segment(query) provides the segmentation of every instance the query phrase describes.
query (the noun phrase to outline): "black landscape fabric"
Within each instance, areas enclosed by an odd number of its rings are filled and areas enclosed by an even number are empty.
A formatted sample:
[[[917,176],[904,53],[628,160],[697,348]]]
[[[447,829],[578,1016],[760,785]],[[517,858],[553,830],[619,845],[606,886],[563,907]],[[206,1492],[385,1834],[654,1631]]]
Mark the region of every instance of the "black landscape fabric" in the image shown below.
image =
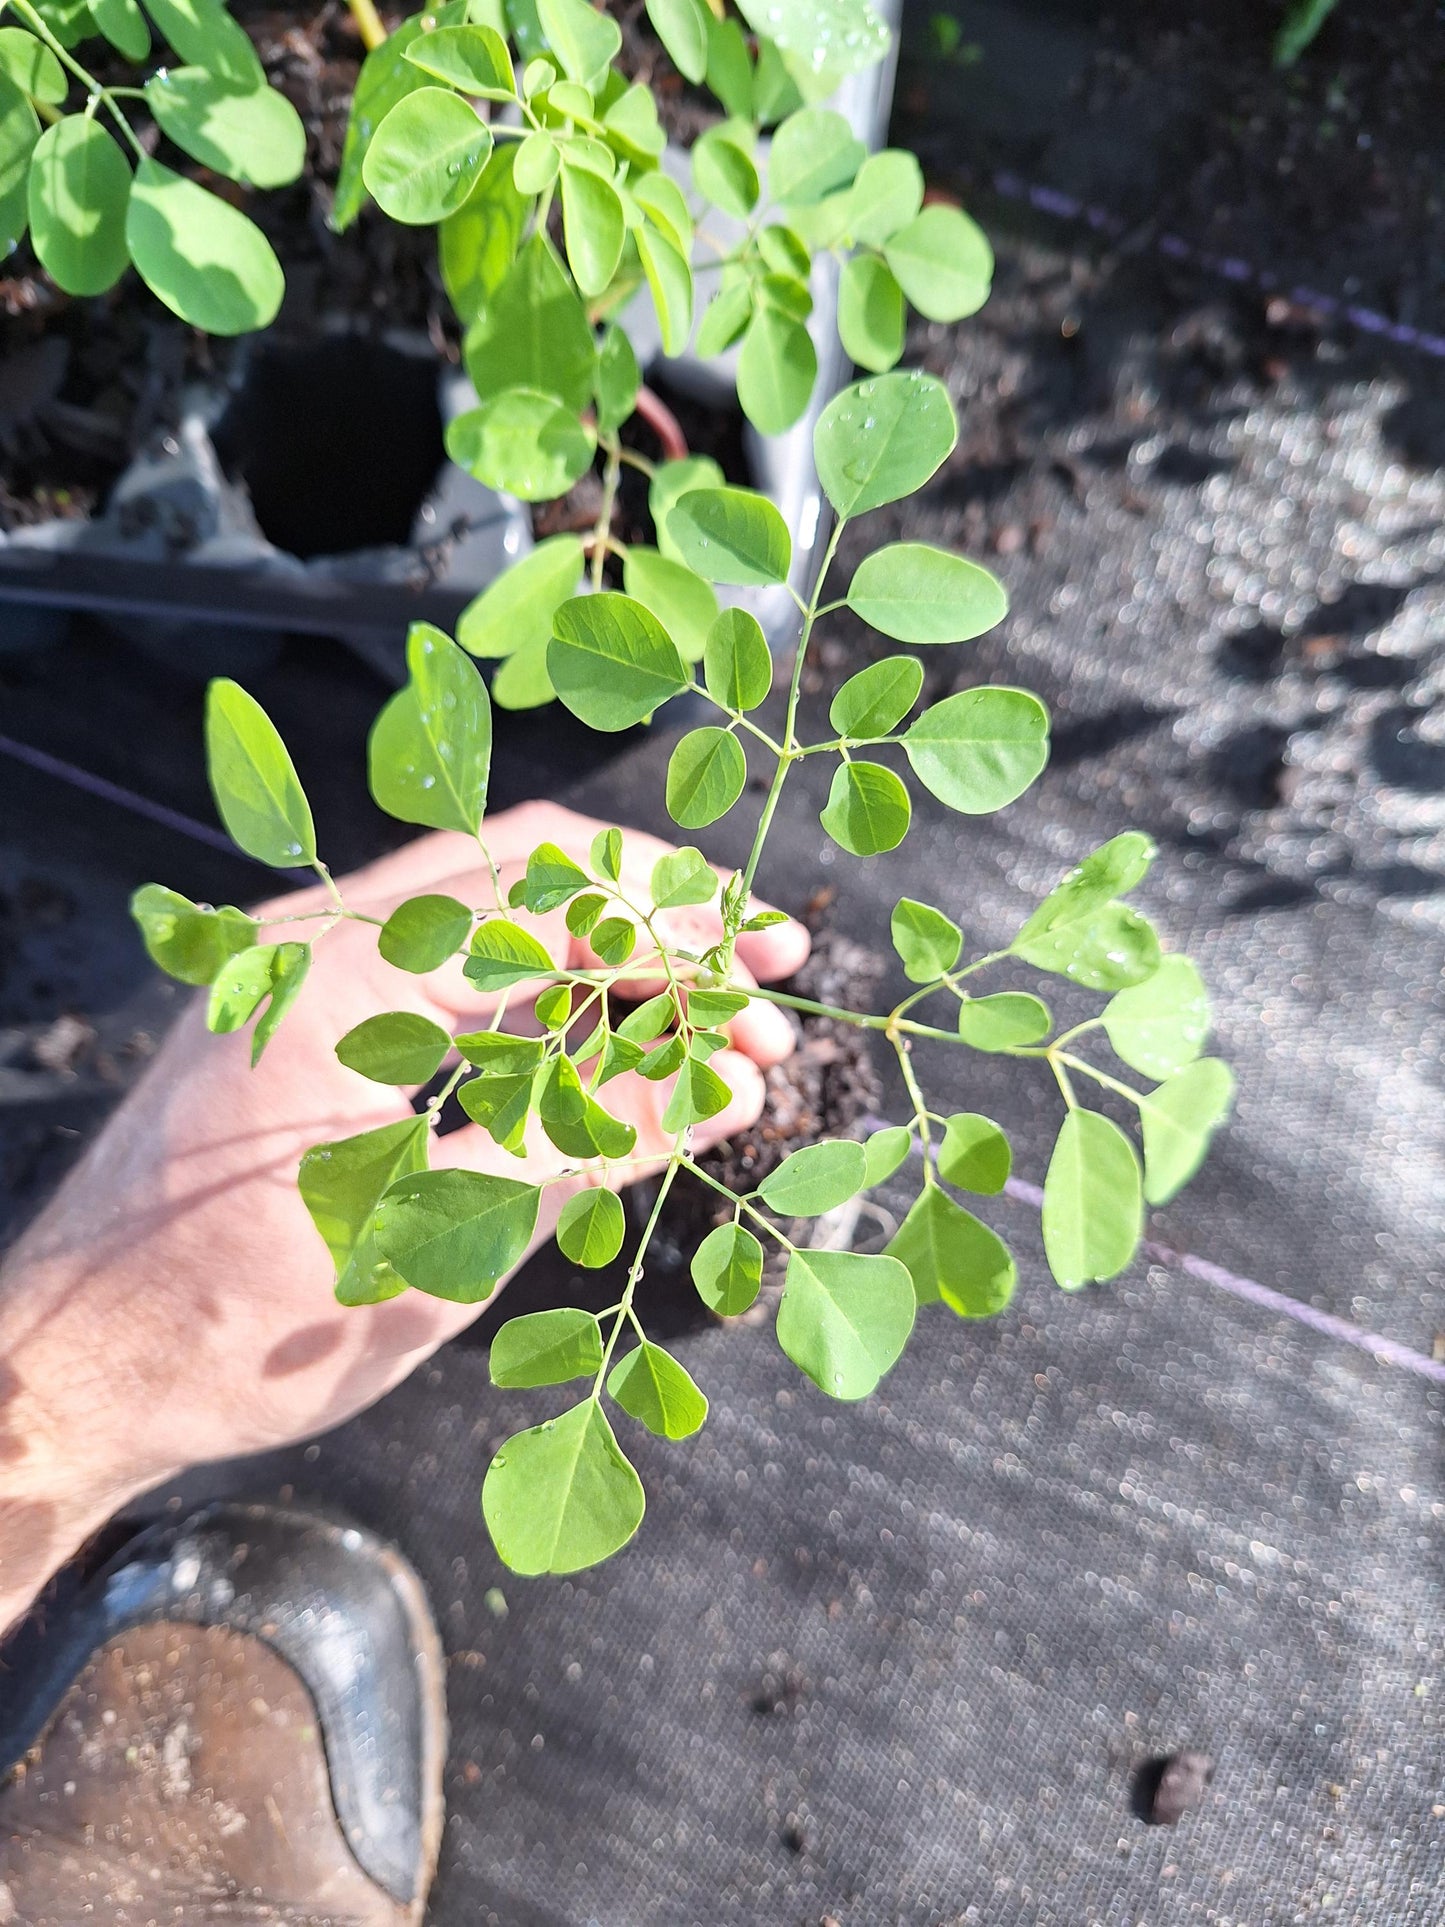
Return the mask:
[[[549,1414],[548,1394],[494,1394],[481,1336],[456,1343],[374,1411],[308,1449],[194,1476],[186,1491],[291,1489],[342,1506],[396,1538],[425,1576],[450,1655],[449,1816],[430,1919],[440,1927],[874,1927],[955,1923],[1256,1927],[1315,1919],[1430,1927],[1442,1917],[1442,1386],[1170,1264],[1141,1263],[1115,1284],[1066,1297],[1047,1278],[1034,1207],[1010,1198],[984,1210],[1019,1255],[1020,1289],[1002,1318],[974,1326],[935,1307],[874,1399],[833,1405],[788,1366],[765,1327],[691,1327],[672,1342],[713,1403],[706,1431],[682,1447],[628,1432],[649,1500],[639,1541],[614,1564],[564,1583],[511,1578],[483,1536],[476,1498],[488,1455],[508,1432]],[[794,781],[764,875],[776,901],[815,908],[886,961],[888,910],[906,892],[957,915],[975,954],[1007,940],[1031,904],[1077,856],[1131,823],[1161,844],[1141,902],[1214,987],[1218,1048],[1239,1075],[1238,1111],[1200,1178],[1153,1222],[1159,1241],[1430,1356],[1444,1318],[1440,979],[1445,959],[1445,706],[1438,638],[1445,609],[1445,366],[1331,332],[1141,254],[1107,257],[997,209],[999,294],[976,323],[916,333],[912,355],[949,381],[964,425],[958,455],[918,502],[850,533],[843,562],[904,531],[988,558],[1009,585],[1013,614],[989,639],[929,655],[930,694],[989,678],[1037,688],[1057,715],[1053,763],[1032,792],[997,818],[972,823],[916,797],[914,828],[895,858],[858,863],[831,849],[816,821],[827,773],[806,764]],[[125,1041],[165,1012],[124,925],[125,892],[153,875],[216,901],[256,892],[250,869],[6,768],[0,1142],[6,1209],[26,1213],[129,1077]],[[52,720],[77,673],[112,678],[128,728],[89,745],[111,774],[204,816],[196,734],[159,673],[84,640],[8,676],[14,733],[79,758],[83,725]],[[1040,1181],[1059,1113],[1046,1078],[943,1048],[919,1067],[938,1109],[981,1109],[1011,1130],[1019,1176]],[[562,794],[612,820],[657,826],[668,742],[654,738]],[[1146,1825],[1147,1764],[1186,1747],[1211,1756],[1215,1773],[1176,1827]],[[331,702],[324,754],[297,729],[301,774],[360,756],[361,688]],[[831,626],[810,702],[884,646],[846,619]],[[281,720],[305,713],[312,657],[256,685]],[[87,1025],[68,1072],[33,1055],[65,1012]],[[680,1308],[689,1293],[682,1253],[652,1288]],[[746,810],[707,843],[724,860],[744,849]],[[504,781],[536,787],[520,755]],[[907,1205],[906,1171],[882,1202]]]

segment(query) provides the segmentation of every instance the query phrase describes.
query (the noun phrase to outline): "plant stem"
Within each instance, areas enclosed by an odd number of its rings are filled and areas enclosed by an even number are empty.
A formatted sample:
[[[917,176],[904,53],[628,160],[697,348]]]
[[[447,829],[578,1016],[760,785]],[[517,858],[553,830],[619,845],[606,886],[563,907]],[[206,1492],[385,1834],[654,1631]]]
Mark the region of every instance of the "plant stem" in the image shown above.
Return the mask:
[[[798,752],[796,725],[803,670],[821,592],[837,550],[846,522],[841,517],[833,529],[816,581],[812,595],[805,609],[789,688],[783,737],[783,752],[779,759],[742,877],[740,892],[740,916],[745,914],[763,851],[791,764]],[[735,931],[725,935],[725,958],[730,971],[736,935]]]
[[[347,4],[361,39],[368,51],[374,50],[388,38],[388,32],[372,0],[347,0]]]
[[[598,438],[606,453],[601,504],[594,532],[594,545],[591,564],[591,578],[594,591],[602,590],[605,563],[610,541],[611,523],[621,472],[620,446],[616,435]]]
[[[682,1161],[683,1167],[704,1184],[729,1200],[737,1212],[744,1212],[755,1220],[766,1232],[791,1253],[797,1248],[764,1213],[745,1199],[740,1197],[727,1186],[714,1178],[689,1157],[684,1157]]]
[[[1138,1091],[1098,1069],[1087,1061],[1066,1052],[1057,1051],[1057,1043],[1064,1041],[1060,1038],[1054,1046],[1059,1062],[1089,1077],[1105,1088],[1125,1098],[1136,1106],[1143,1104],[1145,1094]]]
[[[625,1322],[630,1314],[635,1290],[643,1274],[647,1251],[657,1226],[669,1191],[683,1157],[681,1150],[675,1150],[663,1175],[652,1210],[638,1245],[619,1306],[594,1383],[592,1397],[599,1398],[611,1359]]]
[[[925,1181],[932,1182],[932,1149],[929,1113],[911,1064],[909,1045],[894,1031],[890,1031],[889,1036],[897,1057],[900,1069],[919,1129],[920,1143],[924,1161]]]

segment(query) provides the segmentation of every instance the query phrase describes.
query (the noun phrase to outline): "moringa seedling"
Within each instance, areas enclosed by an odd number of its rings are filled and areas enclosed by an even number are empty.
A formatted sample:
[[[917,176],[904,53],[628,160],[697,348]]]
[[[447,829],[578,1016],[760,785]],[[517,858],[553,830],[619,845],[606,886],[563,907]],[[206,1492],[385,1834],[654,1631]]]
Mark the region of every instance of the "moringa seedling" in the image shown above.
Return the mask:
[[[608,1109],[610,1080],[631,1071],[668,1087],[662,1179],[617,1302],[603,1315],[565,1305],[512,1319],[496,1333],[490,1367],[498,1387],[557,1387],[557,1415],[507,1440],[485,1474],[483,1513],[500,1556],[518,1573],[571,1573],[627,1544],[643,1518],[644,1490],[617,1437],[612,1412],[670,1439],[689,1438],[707,1419],[707,1400],[682,1363],[643,1331],[635,1297],[668,1188],[683,1171],[720,1194],[724,1219],[690,1255],[700,1299],[720,1316],[744,1312],[758,1295],[768,1243],[787,1261],[775,1335],[787,1357],[828,1397],[864,1398],[899,1359],[917,1321],[997,1315],[1015,1291],[1016,1260],[982,1214],[1010,1177],[1010,1142],[988,1116],[933,1107],[923,1064],[935,1051],[978,1050],[1054,1078],[1063,1106],[1041,1206],[1045,1250],[1056,1280],[1071,1292],[1122,1272],[1139,1246],[1145,1201],[1164,1202],[1192,1176],[1231,1100],[1230,1071],[1202,1053],[1210,1019],[1201,977],[1124,899],[1149,869],[1149,838],[1128,829],[1082,858],[1001,949],[973,956],[953,907],[900,898],[890,930],[910,991],[889,1011],[847,1010],[751,984],[734,964],[738,939],[768,918],[749,907],[792,770],[816,756],[834,766],[822,826],[845,853],[885,859],[910,828],[910,781],[965,817],[1003,810],[1037,779],[1048,757],[1049,718],[1039,698],[1016,687],[972,686],[919,710],[923,650],[963,644],[994,626],[1006,609],[1001,585],[969,559],[911,540],[865,554],[840,601],[823,601],[827,570],[850,523],[925,486],[954,447],[957,429],[948,391],[927,373],[896,371],[862,380],[827,405],[813,435],[817,471],[837,518],[820,578],[805,601],[785,691],[755,617],[733,606],[712,617],[695,666],[669,624],[635,594],[595,589],[559,598],[547,621],[546,674],[565,706],[597,730],[622,731],[686,695],[712,709],[670,752],[665,808],[684,830],[714,824],[740,803],[751,757],[767,784],[747,861],[724,880],[692,846],[662,856],[642,890],[630,883],[620,829],[598,834],[586,862],[544,843],[513,887],[471,903],[425,894],[400,905],[376,932],[381,957],[402,972],[427,972],[458,956],[473,987],[503,999],[489,1027],[454,1035],[423,1016],[379,1010],[338,1039],[337,1056],[359,1076],[410,1088],[443,1078],[421,1114],[308,1152],[299,1187],[336,1263],[338,1299],[359,1306],[412,1290],[483,1302],[529,1249],[545,1187],[528,1171],[529,1121],[591,1182],[564,1206],[555,1236],[574,1265],[602,1267],[623,1252],[627,1221],[612,1188],[627,1179],[637,1133]],[[262,709],[233,682],[211,688],[207,724],[210,777],[222,819],[239,847],[266,864],[317,868],[334,894],[311,919],[266,924],[147,885],[133,906],[153,958],[182,981],[209,985],[211,1027],[251,1032],[258,1058],[304,986],[312,948],[353,912],[318,859],[311,813],[288,753]],[[726,1106],[730,1091],[710,1061],[750,995],[866,1028],[896,1057],[910,1115],[867,1138],[802,1145],[749,1191],[735,1194],[692,1155],[691,1132]],[[437,629],[416,624],[408,641],[409,680],[380,713],[368,750],[372,796],[392,816],[465,838],[488,866],[486,801],[493,724],[485,681],[469,654]],[[699,599],[719,586],[787,582],[793,542],[775,506],[746,489],[706,485],[681,492],[660,524]],[[804,739],[799,692],[820,625],[844,605],[908,650],[862,668],[835,691],[824,737]],[[897,1175],[918,1155],[919,1192],[883,1253],[811,1248],[795,1228]],[[427,1167],[439,1109],[453,1090],[468,1116],[517,1158],[512,1176]],[[1059,1029],[1042,994],[988,983],[995,966],[1023,967],[1106,998],[1097,1016]],[[590,947],[587,967],[559,968],[532,921],[557,910]],[[678,939],[671,911],[717,902],[722,934],[704,950]],[[1100,1089],[1137,1110],[1143,1157],[1119,1124],[1087,1100]],[[528,1036],[504,1027],[509,997],[539,1019]],[[1139,1084],[1090,1054],[1102,1040]],[[627,988],[660,983],[640,1004]]]

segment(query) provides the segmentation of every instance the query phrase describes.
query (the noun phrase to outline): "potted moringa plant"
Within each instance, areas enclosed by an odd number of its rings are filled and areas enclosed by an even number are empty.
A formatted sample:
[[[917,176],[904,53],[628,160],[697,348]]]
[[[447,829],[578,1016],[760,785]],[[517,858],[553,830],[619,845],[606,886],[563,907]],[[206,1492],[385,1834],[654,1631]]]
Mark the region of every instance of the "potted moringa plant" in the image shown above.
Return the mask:
[[[652,20],[684,74],[748,73],[752,94],[784,105],[761,169],[755,123],[735,114],[694,148],[691,197],[656,164],[665,144],[649,88],[617,72],[618,28],[583,0],[517,0],[505,10],[458,1],[407,23],[369,59],[353,114],[352,185],[400,221],[450,224],[450,283],[470,289],[466,353],[478,403],[450,425],[452,454],[490,485],[542,500],[599,475],[595,527],[542,544],[467,612],[461,641],[502,661],[512,700],[558,698],[588,726],[621,732],[685,696],[711,713],[671,750],[664,804],[684,831],[712,825],[740,803],[751,763],[767,780],[747,861],[723,878],[690,846],[665,854],[637,888],[617,828],[598,834],[586,864],[543,844],[513,888],[470,903],[430,893],[401,904],[376,931],[381,956],[401,972],[429,973],[458,955],[473,986],[499,998],[493,1023],[455,1036],[416,1013],[377,1011],[337,1040],[338,1057],[359,1076],[434,1092],[419,1115],[307,1153],[298,1183],[337,1264],[337,1297],[352,1306],[415,1290],[481,1303],[528,1248],[542,1197],[525,1155],[529,1123],[593,1182],[563,1208],[556,1238],[573,1264],[602,1266],[622,1251],[627,1221],[610,1181],[626,1175],[636,1134],[608,1110],[609,1081],[630,1072],[668,1086],[664,1173],[617,1302],[603,1314],[561,1306],[504,1323],[490,1354],[498,1386],[558,1387],[558,1415],[508,1440],[485,1475],[483,1511],[500,1555],[515,1571],[567,1573],[610,1556],[638,1530],[644,1492],[613,1431],[612,1410],[670,1439],[695,1433],[708,1407],[683,1365],[642,1331],[635,1300],[662,1200],[681,1171],[702,1179],[689,1134],[729,1099],[711,1061],[750,994],[874,1031],[896,1058],[912,1115],[867,1137],[803,1145],[727,1209],[690,1257],[697,1292],[715,1314],[740,1314],[757,1298],[769,1243],[786,1259],[775,1333],[786,1355],[829,1397],[863,1398],[898,1359],[918,1318],[993,1316],[1009,1303],[1016,1267],[1002,1240],[960,1197],[997,1195],[1011,1169],[1008,1138],[987,1116],[934,1111],[919,1060],[947,1048],[1010,1056],[1056,1080],[1062,1117],[1044,1188],[1043,1235],[1050,1268],[1066,1290],[1117,1275],[1138,1248],[1144,1201],[1162,1202],[1191,1177],[1230,1101],[1230,1072],[1202,1054],[1209,1014],[1201,979],[1123,899],[1150,865],[1149,839],[1127,830],[1081,860],[1001,951],[970,957],[951,906],[899,900],[891,934],[912,990],[890,1011],[849,1010],[743,984],[734,959],[794,765],[816,755],[835,765],[822,827],[849,855],[886,857],[908,831],[911,781],[965,816],[1003,809],[1038,777],[1048,757],[1048,713],[1026,690],[973,686],[918,711],[924,668],[915,651],[969,642],[1005,613],[1001,587],[968,558],[906,540],[868,552],[834,601],[827,577],[847,525],[926,486],[956,444],[949,393],[928,374],[899,371],[906,302],[947,320],[976,309],[988,285],[987,245],[957,209],[924,207],[917,164],[901,153],[867,158],[845,123],[810,97],[888,45],[864,0],[748,0],[754,39],[695,0],[652,0]],[[701,321],[709,347],[740,341],[739,390],[762,427],[782,430],[808,407],[815,373],[805,324],[817,251],[841,257],[843,344],[871,373],[824,406],[811,437],[817,476],[835,521],[820,568],[804,591],[792,583],[794,536],[774,502],[696,466],[655,465],[627,439],[641,377],[621,312],[643,284],[672,346],[692,330],[698,196],[738,223]],[[315,869],[331,889],[327,908],[273,926],[147,885],[133,905],[151,955],[181,981],[208,987],[212,1029],[251,1032],[257,1059],[304,988],[313,946],[356,913],[329,882],[302,787],[273,725],[238,684],[218,681],[207,702],[208,765],[220,815],[239,847],[267,865]],[[394,818],[463,836],[485,855],[492,702],[471,653],[436,629],[417,624],[408,641],[409,680],[379,715],[368,749],[372,795]],[[107,271],[128,251],[163,299],[192,301],[201,324],[264,280],[228,222],[211,234],[164,210],[192,205],[144,160],[127,187],[110,160],[38,193],[81,256],[108,232]],[[917,1151],[922,1185],[885,1253],[810,1248],[784,1230],[893,1177]],[[870,664],[838,687],[820,740],[803,736],[799,692],[821,626],[843,606],[906,650]],[[517,1162],[513,1176],[427,1167],[433,1128],[450,1094]],[[1097,1018],[1059,1030],[1040,995],[988,988],[988,969],[1009,959],[1108,997]],[[780,589],[797,600],[797,635],[777,663],[747,599]],[[652,542],[619,536],[613,512],[628,472],[644,479]],[[560,910],[588,961],[559,969],[530,920]],[[679,938],[672,912],[718,899],[721,937],[702,950]],[[1099,1087],[1138,1108],[1144,1160],[1127,1134],[1086,1100]],[[37,45],[58,61],[65,50],[30,0],[11,0]],[[85,216],[85,182],[104,178],[123,218]],[[69,139],[93,148],[98,113],[125,114],[107,95]],[[526,998],[529,1035],[505,1028],[508,1001]],[[1094,1059],[1100,1036],[1144,1087]]]

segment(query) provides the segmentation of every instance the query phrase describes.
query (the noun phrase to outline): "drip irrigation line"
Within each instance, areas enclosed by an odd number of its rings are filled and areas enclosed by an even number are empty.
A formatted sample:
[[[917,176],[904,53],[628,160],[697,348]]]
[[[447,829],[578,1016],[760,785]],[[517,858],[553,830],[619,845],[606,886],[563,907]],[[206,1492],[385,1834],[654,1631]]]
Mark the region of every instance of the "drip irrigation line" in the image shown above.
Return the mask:
[[[1342,1341],[1385,1362],[1445,1385],[1445,1361],[1438,1361],[1381,1334],[1375,1333],[1193,1254],[1147,1239],[1140,1244],[1141,1253],[1152,1262],[1176,1269],[1258,1307],[1287,1315],[1321,1334]],[[1043,1191],[1031,1182],[1011,1177],[1004,1187],[1009,1196],[1037,1207],[1043,1204]]]
[[[111,803],[229,856],[238,856],[295,884],[295,872],[264,864],[240,851],[224,832],[42,750],[0,734],[0,753],[30,768],[64,782],[85,793]]]
[[[1199,248],[1177,235],[1166,231],[1153,239],[1156,251],[1170,260],[1194,266],[1235,284],[1252,285],[1265,292],[1282,294],[1292,303],[1338,319],[1360,331],[1434,357],[1445,360],[1445,335],[1415,328],[1368,307],[1302,285],[1292,286],[1283,278],[1240,257]],[[1004,198],[1026,204],[1039,211],[1063,220],[1079,221],[1117,241],[1136,231],[1139,225],[1057,189],[1029,182],[1005,170],[989,177],[994,191]]]

